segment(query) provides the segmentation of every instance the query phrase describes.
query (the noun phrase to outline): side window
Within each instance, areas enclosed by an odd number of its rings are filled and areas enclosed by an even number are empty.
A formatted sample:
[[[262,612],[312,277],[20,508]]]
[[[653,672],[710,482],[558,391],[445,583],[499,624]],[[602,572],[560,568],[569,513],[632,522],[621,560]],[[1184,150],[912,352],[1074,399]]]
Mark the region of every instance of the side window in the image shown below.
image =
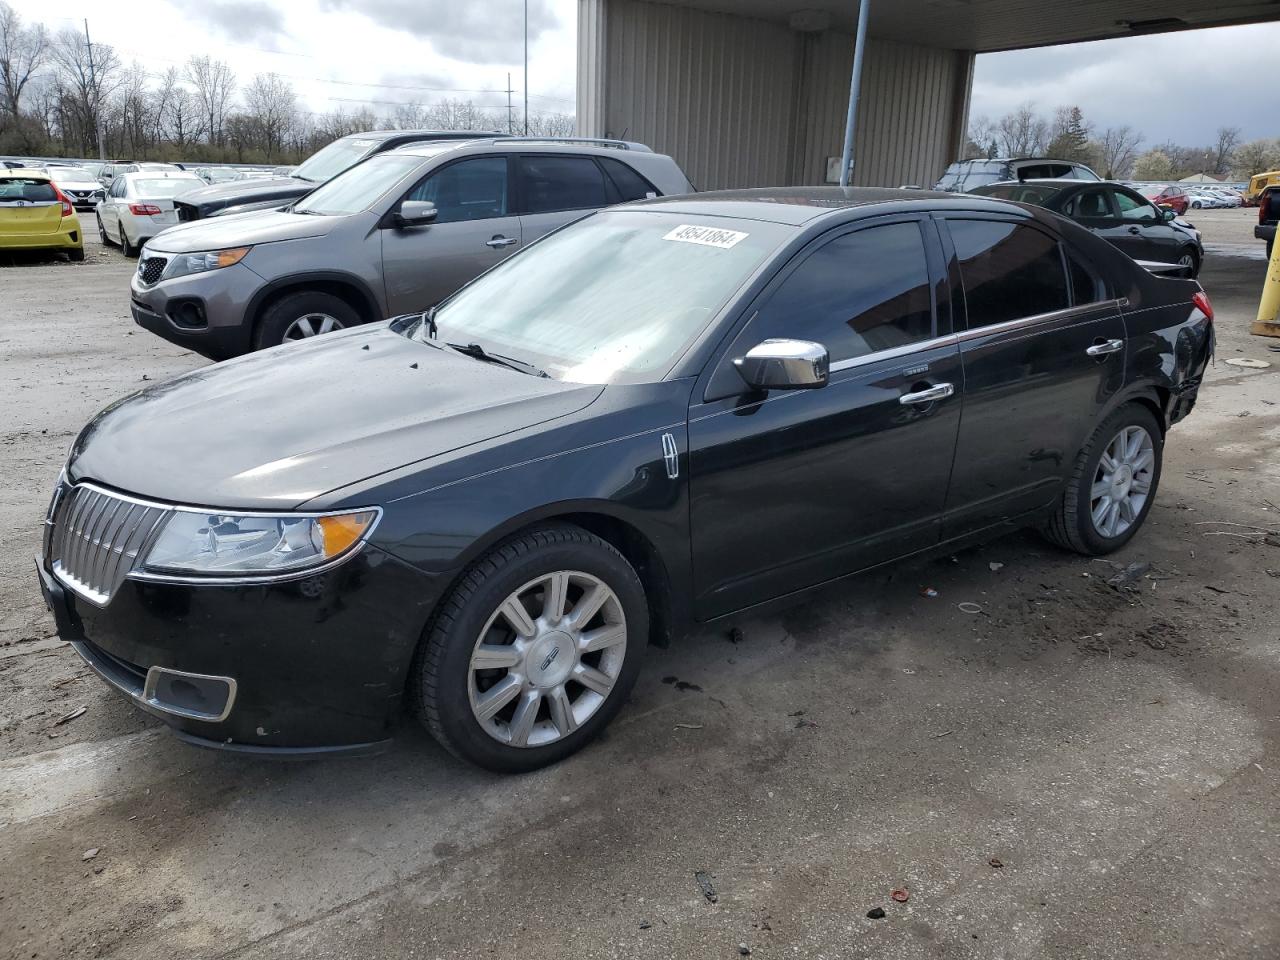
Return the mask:
[[[471,221],[506,216],[508,210],[507,193],[507,158],[503,156],[490,156],[459,161],[432,174],[410,191],[406,200],[433,202],[439,212],[436,223]]]
[[[1160,219],[1154,207],[1147,201],[1134,195],[1115,190],[1114,199],[1122,219],[1130,221],[1138,221]]]
[[[948,224],[959,261],[964,287],[969,329],[973,329],[1067,308],[1069,304],[1067,281],[1057,241],[1034,228],[1002,221],[982,220],[949,220]]]
[[[1083,191],[1072,200],[1072,211],[1068,211],[1068,216],[1084,219],[1111,219],[1113,216],[1105,191],[1092,189]]]
[[[602,157],[597,159],[604,169],[611,186],[617,193],[610,198],[610,202],[625,202],[659,196],[660,192],[651,184],[624,162],[609,157]]]
[[[753,326],[761,339],[779,337],[815,341],[827,346],[832,363],[930,339],[934,330],[930,279],[920,227],[915,221],[868,228],[833,239],[812,253],[788,276],[760,310]]]
[[[1091,269],[1069,252],[1067,256],[1072,289],[1072,300],[1074,306],[1086,305],[1106,298],[1104,288]]]
[[[531,156],[521,156],[522,182],[525,211],[530,214],[600,207],[608,205],[602,171],[591,157]]]

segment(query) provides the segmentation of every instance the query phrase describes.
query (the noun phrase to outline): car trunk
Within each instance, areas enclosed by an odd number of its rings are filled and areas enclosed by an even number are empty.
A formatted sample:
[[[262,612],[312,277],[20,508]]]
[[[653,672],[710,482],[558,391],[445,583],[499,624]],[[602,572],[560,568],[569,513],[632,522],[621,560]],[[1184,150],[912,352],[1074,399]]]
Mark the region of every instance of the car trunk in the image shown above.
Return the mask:
[[[178,223],[174,199],[170,198],[140,198],[130,203],[130,212],[141,221],[148,221],[160,227],[170,226]],[[160,211],[155,213],[140,213],[143,208]]]
[[[8,236],[24,236],[47,235],[57,233],[61,226],[62,214],[61,204],[58,200],[46,201],[32,201],[0,199],[0,234]]]

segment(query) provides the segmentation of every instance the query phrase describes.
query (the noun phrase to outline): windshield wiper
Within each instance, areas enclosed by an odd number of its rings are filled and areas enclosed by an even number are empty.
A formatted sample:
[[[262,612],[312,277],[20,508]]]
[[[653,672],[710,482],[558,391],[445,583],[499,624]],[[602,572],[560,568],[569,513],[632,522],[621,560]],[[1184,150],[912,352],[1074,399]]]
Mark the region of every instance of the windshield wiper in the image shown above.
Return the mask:
[[[456,352],[475,359],[504,366],[514,370],[544,378],[549,378],[549,374],[534,365],[505,356],[488,352],[480,344],[472,342],[467,344],[447,343],[448,347]],[[434,329],[434,317],[429,322]]]
[[[420,320],[425,326],[426,332],[428,337],[433,340],[437,339],[438,335],[438,328],[435,317],[439,305],[433,306],[422,312]]]

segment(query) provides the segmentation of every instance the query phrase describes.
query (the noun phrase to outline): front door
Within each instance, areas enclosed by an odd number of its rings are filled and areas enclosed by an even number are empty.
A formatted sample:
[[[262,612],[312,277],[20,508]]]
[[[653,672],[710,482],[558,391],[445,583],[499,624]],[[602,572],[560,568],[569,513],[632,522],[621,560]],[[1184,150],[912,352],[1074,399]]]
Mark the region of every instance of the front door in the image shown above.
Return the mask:
[[[1165,220],[1163,212],[1137,193],[1119,188],[1109,188],[1113,202],[1118,212],[1122,227],[1117,233],[1118,241],[1113,240],[1117,246],[1135,259],[1171,263],[1177,261],[1179,254],[1179,234],[1171,224]]]
[[[964,405],[943,533],[946,539],[997,526],[1028,511],[1050,505],[1058,496],[1077,455],[1111,396],[1124,384],[1125,328],[1119,309],[1086,263],[1064,249],[1055,237],[1030,225],[989,218],[946,220],[963,284],[968,327],[959,335],[964,374]]]
[[[433,171],[401,199],[433,202],[439,213],[434,223],[400,228],[391,225],[381,231],[384,283],[389,316],[421,311],[441,301],[466,283],[516,251],[521,243],[520,219],[510,212],[508,160],[504,154],[480,157],[465,158]]]
[[[786,266],[750,310],[753,316],[717,363],[689,418],[691,513],[696,615],[702,620],[762,602],[937,543],[960,415],[961,372],[957,345],[949,338],[950,308],[931,279],[942,276],[937,236],[931,222],[908,219],[867,226],[821,240]],[[830,351],[831,373],[827,387],[762,395],[748,390],[731,362],[762,340],[779,337],[820,342]],[[930,400],[920,395],[933,388],[940,397]]]

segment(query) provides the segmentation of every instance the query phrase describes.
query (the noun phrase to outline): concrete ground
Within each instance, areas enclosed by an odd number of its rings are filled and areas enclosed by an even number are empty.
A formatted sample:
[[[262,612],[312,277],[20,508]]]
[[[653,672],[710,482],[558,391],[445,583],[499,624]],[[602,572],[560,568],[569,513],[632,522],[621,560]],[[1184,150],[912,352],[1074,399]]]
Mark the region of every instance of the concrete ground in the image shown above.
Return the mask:
[[[49,489],[76,430],[109,399],[204,362],[136,329],[127,316],[128,261],[93,246],[84,265],[33,261],[0,268],[0,848],[0,958],[702,957],[913,958],[1260,958],[1280,956],[1280,615],[1280,390],[1280,356],[1248,333],[1265,267],[1232,210],[1192,218],[1214,236],[1202,281],[1218,307],[1219,354],[1194,415],[1171,434],[1159,500],[1144,531],[1110,563],[1065,555],[1028,534],[833,587],[778,616],[743,621],[741,643],[711,633],[670,650],[653,649],[630,703],[600,743],[555,768],[513,779],[462,766],[409,724],[390,753],[370,760],[278,764],[207,753],[181,745],[103,686],[53,637],[30,566]],[[1105,582],[1132,561],[1152,565],[1128,590]],[[1260,371],[1225,364],[1237,356],[1272,362]]]

